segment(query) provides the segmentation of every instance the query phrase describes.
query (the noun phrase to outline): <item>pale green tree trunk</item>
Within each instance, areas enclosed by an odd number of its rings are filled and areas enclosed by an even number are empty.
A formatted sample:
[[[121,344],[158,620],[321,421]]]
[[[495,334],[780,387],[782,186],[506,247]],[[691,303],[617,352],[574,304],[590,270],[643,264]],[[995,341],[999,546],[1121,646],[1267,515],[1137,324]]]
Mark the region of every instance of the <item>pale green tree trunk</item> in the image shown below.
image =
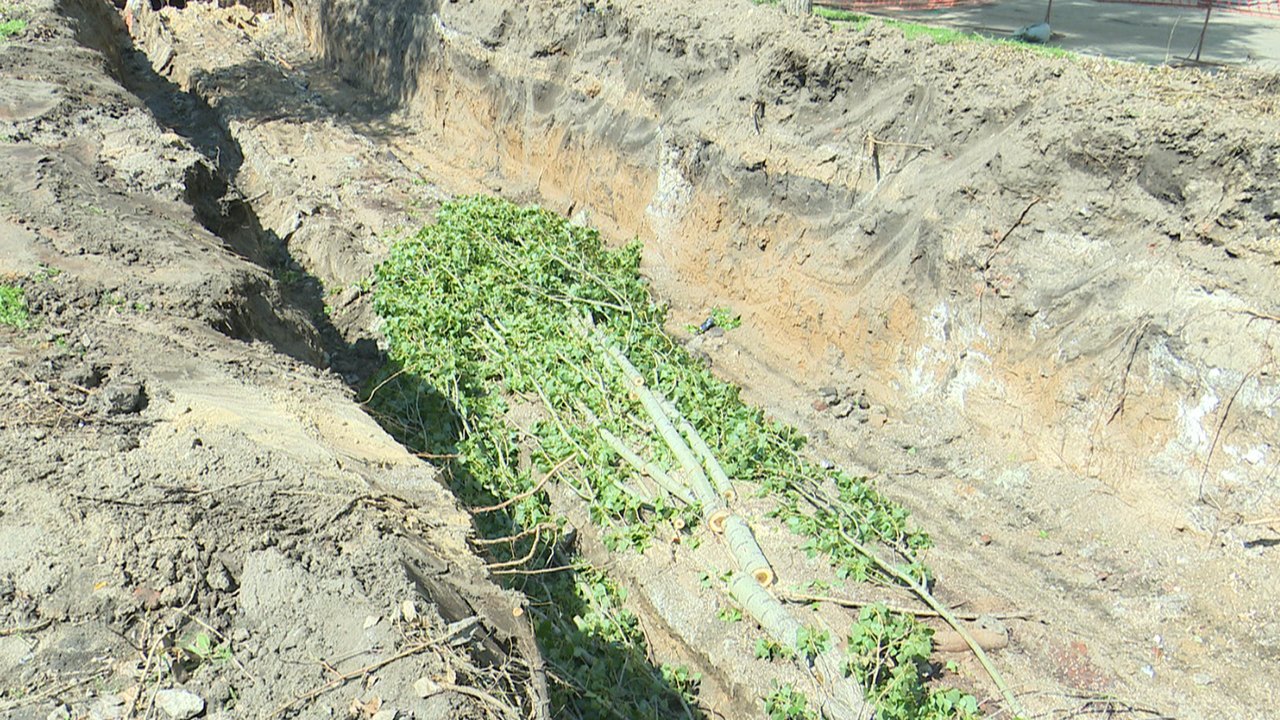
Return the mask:
[[[783,0],[782,5],[785,12],[790,15],[806,16],[812,13],[813,0]]]

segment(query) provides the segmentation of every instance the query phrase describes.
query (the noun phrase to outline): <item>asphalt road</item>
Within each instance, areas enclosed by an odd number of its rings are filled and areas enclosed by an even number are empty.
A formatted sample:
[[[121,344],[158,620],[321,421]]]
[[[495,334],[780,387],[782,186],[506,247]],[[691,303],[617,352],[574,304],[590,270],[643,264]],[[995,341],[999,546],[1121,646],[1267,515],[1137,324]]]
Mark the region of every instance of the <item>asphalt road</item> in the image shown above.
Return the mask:
[[[1193,56],[1205,17],[1203,10],[1116,3],[1104,3],[1093,0],[1054,0],[1050,22],[1053,32],[1051,44],[1077,52],[1147,63],[1180,63]],[[1241,65],[1280,72],[1280,18],[1267,18],[1215,10],[1210,17],[1200,60],[1209,64]],[[996,36],[1008,36],[1020,27],[1044,20],[1047,5],[1046,0],[1007,0],[1002,2],[926,11],[884,11],[877,14]]]

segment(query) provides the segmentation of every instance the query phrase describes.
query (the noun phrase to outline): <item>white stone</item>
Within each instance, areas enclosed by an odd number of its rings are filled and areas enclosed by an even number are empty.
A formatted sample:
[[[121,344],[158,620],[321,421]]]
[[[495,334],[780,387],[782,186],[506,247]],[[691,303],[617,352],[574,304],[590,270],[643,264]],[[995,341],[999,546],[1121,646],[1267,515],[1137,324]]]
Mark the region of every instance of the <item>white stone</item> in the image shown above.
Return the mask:
[[[200,697],[187,691],[176,689],[165,689],[157,692],[155,699],[156,705],[170,718],[174,720],[188,720],[197,716],[205,710],[205,701]]]
[[[425,698],[430,697],[441,692],[442,688],[436,681],[429,677],[422,677],[414,683],[413,688],[416,695],[421,698]]]

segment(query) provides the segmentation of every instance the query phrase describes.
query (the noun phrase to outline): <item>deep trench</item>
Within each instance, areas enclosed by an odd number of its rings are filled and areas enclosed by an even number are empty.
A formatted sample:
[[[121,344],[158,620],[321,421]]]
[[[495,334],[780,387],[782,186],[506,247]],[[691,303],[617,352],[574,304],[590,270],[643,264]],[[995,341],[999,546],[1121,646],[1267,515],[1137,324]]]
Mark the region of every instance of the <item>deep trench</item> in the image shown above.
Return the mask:
[[[714,247],[735,249],[717,260],[720,271],[736,263],[764,263],[761,254],[778,249],[780,235],[795,234],[804,241],[806,220],[815,220],[811,227],[851,231],[867,252],[850,271],[855,279],[837,278],[836,290],[865,289],[874,273],[905,266],[929,293],[944,294],[955,282],[945,261],[927,241],[913,247],[905,238],[939,239],[919,213],[885,202],[880,212],[856,216],[840,209],[846,187],[825,185],[772,170],[764,160],[734,168],[742,182],[735,189],[747,202],[726,208],[715,182],[728,182],[725,167],[736,163],[732,150],[697,137],[683,137],[665,145],[676,154],[655,161],[649,155],[654,128],[633,117],[621,116],[607,138],[592,138],[585,127],[554,128],[543,137],[524,137],[509,128],[519,114],[557,99],[554,92],[531,99],[521,87],[504,98],[500,87],[476,104],[491,103],[496,162],[515,178],[509,182],[522,197],[541,200],[572,215],[586,206],[619,237],[640,235],[652,242],[641,199],[652,189],[661,164],[695,181],[698,200],[713,210],[698,220],[715,240],[676,249],[678,268],[662,281],[667,289],[701,281],[715,270],[689,270],[699,264],[698,253]],[[242,155],[236,141],[209,103],[155,73],[140,51],[127,47],[121,55],[122,77],[165,126],[183,136],[204,153],[209,163],[188,177],[188,199],[199,222],[220,237],[236,253],[276,274],[301,273],[304,282],[244,288],[245,303],[227,308],[218,330],[238,339],[266,341],[283,352],[318,367],[335,369],[357,390],[382,360],[367,328],[354,336],[337,330],[323,313],[322,280],[291,255],[287,244],[264,227],[251,203],[235,187]],[[371,65],[341,42],[342,32],[357,32],[364,20],[347,16],[320,15],[325,26],[313,29],[319,49],[362,93],[406,103],[416,95],[428,94],[417,84],[422,80],[405,64],[428,62],[421,54],[394,52],[416,33],[415,26],[390,26],[393,31],[369,41],[378,51],[396,58],[400,66]],[[760,345],[764,358],[782,362],[768,370],[783,374],[793,371],[808,383],[829,369],[822,318],[805,325],[804,310],[788,315],[749,288],[743,297],[751,298],[755,320],[784,328]],[[904,335],[893,336],[889,326],[895,318],[883,318],[884,329],[862,319],[838,331],[847,350],[865,341],[865,355],[842,356],[835,365],[862,367],[857,358],[879,351],[917,331],[907,319]],[[1151,184],[1153,161],[1122,158],[1134,167],[1120,167],[1121,160],[1086,169],[1107,175],[1098,181],[1113,186],[1133,179],[1144,188]],[[977,311],[998,312],[1014,327],[1046,312],[1044,308],[1015,308],[990,285],[978,299]],[[574,175],[564,158],[581,157],[599,151],[624,170],[612,178]],[[1017,218],[1040,187],[1033,185],[988,202],[986,209],[991,217]],[[926,87],[897,88],[909,127],[938,101]],[[974,133],[974,144],[981,145],[991,124],[1002,134],[1026,117],[1027,108],[1016,108],[1010,117],[989,109],[981,131]],[[441,124],[460,126],[467,114],[418,98],[417,102],[440,112]],[[485,66],[452,67],[462,78],[461,86],[484,85]],[[798,58],[790,71],[819,93],[832,78],[804,77],[805,62]],[[1069,297],[1064,312],[1072,323],[1092,305]],[[272,293],[282,293],[278,299],[311,321],[302,326],[285,316]],[[805,268],[822,278],[840,274],[846,267]],[[1111,349],[1096,337],[1085,338],[1100,344],[1081,353],[1087,358]],[[1141,350],[1144,355],[1173,334],[1162,331]],[[1060,418],[1042,418],[1047,429],[1072,423]],[[1056,213],[1083,228],[1071,207]],[[716,293],[696,286],[688,291],[700,300]],[[787,253],[802,252],[803,242],[782,242]],[[955,333],[955,318],[947,317],[942,332],[945,336]],[[985,167],[994,174],[1001,169],[998,153]],[[609,181],[628,186],[628,192],[610,193]],[[1057,439],[1041,440],[1035,427],[1027,433],[1039,442],[1057,445]],[[1041,346],[1014,349],[1025,356],[1034,356]],[[732,686],[706,666],[709,680]],[[776,106],[768,102],[762,119],[769,121]],[[736,293],[751,281],[733,277]],[[808,300],[802,287],[790,300]],[[994,230],[1008,234],[1013,230],[1003,223]],[[1138,356],[1141,334],[1130,352]],[[888,341],[873,336],[889,329]],[[1030,392],[1049,392],[1038,387],[1038,376]],[[1090,368],[1075,371],[1087,378]],[[900,171],[886,164],[887,174]],[[824,297],[813,301],[821,309]]]
[[[68,13],[85,19],[77,25],[82,43],[103,53],[117,79],[145,105],[159,125],[185,139],[205,158],[184,174],[184,202],[190,206],[196,222],[222,241],[230,252],[264,269],[275,281],[255,277],[246,279],[238,291],[239,297],[220,306],[221,315],[210,320],[212,328],[238,341],[267,343],[279,352],[320,369],[333,370],[355,391],[376,371],[384,359],[370,333],[346,336],[333,325],[325,310],[324,283],[295,257],[287,244],[261,221],[253,203],[236,185],[245,154],[223,118],[195,90],[185,90],[155,71],[147,52],[135,46],[119,19],[104,3],[68,2]],[[185,8],[185,2],[151,0],[152,7]],[[263,10],[263,3],[241,3]]]
[[[118,18],[98,12],[99,6],[92,1],[77,8],[90,20],[82,25],[81,41],[106,55],[118,80],[146,106],[158,124],[188,141],[205,159],[185,173],[183,198],[199,225],[223,241],[229,252],[266,270],[275,281],[251,279],[237,289],[238,296],[220,306],[221,315],[211,320],[212,328],[235,341],[267,343],[277,351],[319,369],[338,373],[358,398],[369,392],[369,382],[395,375],[371,328],[338,329],[327,315],[323,278],[295,256],[287,243],[261,222],[253,200],[240,190],[236,180],[246,156],[224,117],[194,88],[187,90],[156,72],[146,51],[136,46],[122,27],[103,35],[101,28],[118,26]],[[699,677],[700,692],[717,698],[717,706],[745,717],[758,710],[756,694],[670,628],[642,591],[624,576],[613,578],[632,588],[629,607],[645,619],[648,639],[670,660],[677,660]],[[407,549],[403,561],[404,571],[447,622],[464,623],[485,612],[483,605],[433,568],[435,562]],[[602,661],[614,654],[635,680],[654,687],[661,695],[652,701],[665,704],[668,712],[702,718],[702,710],[685,705],[678,692],[663,679],[661,667],[625,647],[601,643],[588,651]],[[508,634],[486,639],[477,656],[490,667],[504,667],[517,655],[536,667],[544,661],[530,657],[520,638]],[[600,568],[610,564],[609,554],[585,515],[579,518],[589,539],[564,539],[562,562],[569,563],[579,556]],[[465,468],[445,462],[445,474],[457,490],[470,482]],[[407,444],[408,450],[447,457],[457,437],[443,444],[423,447]],[[546,680],[538,672],[530,681],[540,685],[535,697],[547,697]],[[185,3],[152,1],[152,7],[185,8]],[[402,428],[376,417],[394,437]],[[581,601],[566,593],[560,602],[570,606]],[[549,717],[547,708],[529,710],[539,717]],[[286,273],[293,275],[287,283],[278,279]],[[424,392],[438,396],[438,391],[427,387]],[[607,704],[592,711],[606,713]],[[575,612],[587,613],[585,605]]]

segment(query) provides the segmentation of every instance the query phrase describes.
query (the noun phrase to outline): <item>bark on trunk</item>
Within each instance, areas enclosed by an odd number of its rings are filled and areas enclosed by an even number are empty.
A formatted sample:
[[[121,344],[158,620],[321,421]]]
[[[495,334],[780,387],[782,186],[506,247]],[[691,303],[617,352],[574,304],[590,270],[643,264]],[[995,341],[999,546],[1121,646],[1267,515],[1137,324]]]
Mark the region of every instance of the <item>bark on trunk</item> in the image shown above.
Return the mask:
[[[783,0],[782,5],[785,12],[790,15],[806,16],[812,13],[812,8],[813,4],[812,0]]]

